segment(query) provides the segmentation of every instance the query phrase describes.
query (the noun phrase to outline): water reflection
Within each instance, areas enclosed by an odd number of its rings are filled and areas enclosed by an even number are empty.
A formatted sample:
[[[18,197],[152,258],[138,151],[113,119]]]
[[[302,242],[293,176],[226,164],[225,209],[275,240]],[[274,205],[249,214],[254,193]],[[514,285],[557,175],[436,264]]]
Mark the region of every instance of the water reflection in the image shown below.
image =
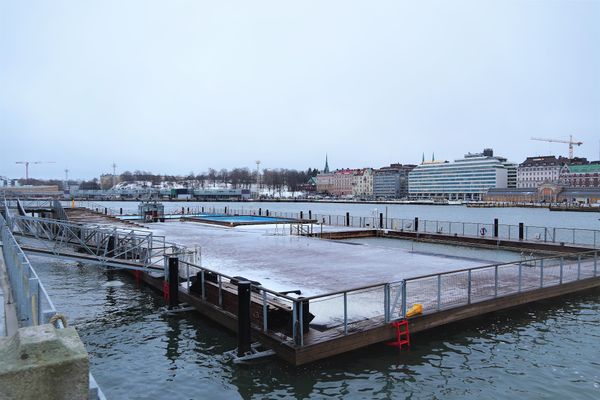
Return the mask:
[[[251,367],[234,365],[222,355],[236,346],[235,335],[192,312],[168,316],[161,315],[162,299],[159,293],[145,286],[137,287],[133,278],[118,271],[104,271],[96,267],[82,266],[36,258],[34,263],[53,300],[77,328],[91,356],[92,371],[110,398],[209,398],[213,399],[314,398],[402,398],[413,399],[445,398],[600,397],[599,363],[596,359],[600,349],[600,290],[530,305],[469,322],[451,325],[414,336],[412,350],[400,352],[388,346],[378,345],[297,368],[276,359]],[[125,285],[103,287],[104,282],[120,280]]]

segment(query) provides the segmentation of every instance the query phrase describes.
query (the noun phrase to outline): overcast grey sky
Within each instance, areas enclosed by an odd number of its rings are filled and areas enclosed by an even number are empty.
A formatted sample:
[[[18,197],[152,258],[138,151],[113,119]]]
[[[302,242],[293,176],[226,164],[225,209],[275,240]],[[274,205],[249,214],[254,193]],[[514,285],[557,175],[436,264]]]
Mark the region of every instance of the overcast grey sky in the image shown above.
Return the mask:
[[[1,146],[0,175],[24,177],[24,168],[13,163],[22,160],[49,160],[57,163],[31,167],[31,177],[61,177],[67,165],[73,177],[91,177],[107,171],[114,160],[119,171],[141,169],[164,173],[200,172],[209,168],[253,167],[255,159],[261,159],[264,167],[321,168],[328,152],[331,167],[381,166],[392,162],[419,163],[422,155],[451,160],[488,147],[518,163],[528,155],[567,153],[567,145],[530,141],[529,136],[568,138],[569,133],[586,143],[575,154],[598,160],[600,141],[600,1],[297,1],[81,1],[0,1],[0,124]]]

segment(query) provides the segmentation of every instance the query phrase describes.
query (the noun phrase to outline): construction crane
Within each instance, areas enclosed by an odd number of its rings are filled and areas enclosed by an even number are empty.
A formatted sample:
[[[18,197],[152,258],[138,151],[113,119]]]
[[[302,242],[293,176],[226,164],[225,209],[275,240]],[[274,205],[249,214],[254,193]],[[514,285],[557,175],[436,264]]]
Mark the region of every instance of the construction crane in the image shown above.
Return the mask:
[[[574,141],[572,135],[570,135],[568,140],[555,139],[541,138],[531,137],[531,140],[535,140],[542,141],[558,143],[565,143],[569,145],[569,160],[572,160],[574,156],[573,153],[573,147],[574,145],[579,146],[583,144],[583,142],[578,141]]]
[[[29,165],[32,164],[37,164],[52,163],[56,163],[53,161],[46,161],[48,162],[40,161],[36,161],[32,162],[28,161],[19,161],[14,163],[19,164],[23,164],[25,165],[26,179],[27,180],[29,180]]]

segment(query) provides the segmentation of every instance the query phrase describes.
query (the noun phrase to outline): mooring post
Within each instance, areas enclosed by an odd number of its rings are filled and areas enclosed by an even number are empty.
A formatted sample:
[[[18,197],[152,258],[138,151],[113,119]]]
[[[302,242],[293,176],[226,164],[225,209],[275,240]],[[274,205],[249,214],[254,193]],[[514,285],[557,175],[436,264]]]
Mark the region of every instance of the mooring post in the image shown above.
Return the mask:
[[[204,206],[201,207],[201,212],[204,213]]]
[[[176,307],[179,303],[178,294],[179,290],[179,265],[177,257],[169,257],[168,268],[168,276],[169,280],[168,284],[169,288],[169,308]]]
[[[224,208],[224,214],[228,215],[228,208],[226,205]]]
[[[185,214],[185,208],[183,207],[181,207],[181,213],[182,215]]]
[[[414,231],[417,232],[418,232],[418,229],[419,221],[418,217],[415,217],[414,220]]]
[[[105,206],[104,210],[104,214],[107,215],[108,214],[108,210]]]
[[[267,218],[269,215],[269,211],[267,208],[266,213]]]
[[[310,210],[308,211],[309,219],[312,220],[312,211]]]
[[[120,208],[120,215],[124,214],[123,213],[123,208]]]
[[[263,332],[267,332],[268,330],[268,310],[267,297],[267,293],[263,288],[262,290],[262,302],[263,322]]]
[[[499,234],[499,222],[498,218],[495,218],[494,221],[494,237],[497,238]]]
[[[348,212],[346,212],[346,226],[349,226],[350,224],[350,213]]]
[[[380,229],[383,229],[384,228],[383,221],[383,213],[380,213],[379,216],[379,225]]]
[[[187,214],[191,213],[190,212],[190,210],[188,206],[187,208]]]
[[[261,216],[262,216],[262,208],[259,208],[258,211],[258,215]]]
[[[519,240],[521,240],[521,242],[524,238],[524,223],[520,222],[518,226],[519,226]]]
[[[303,211],[300,211],[300,218],[298,219],[303,220]]]
[[[240,357],[249,352],[251,345],[251,330],[250,309],[250,305],[251,283],[248,281],[238,281],[237,285],[238,291],[238,342],[237,355]]]

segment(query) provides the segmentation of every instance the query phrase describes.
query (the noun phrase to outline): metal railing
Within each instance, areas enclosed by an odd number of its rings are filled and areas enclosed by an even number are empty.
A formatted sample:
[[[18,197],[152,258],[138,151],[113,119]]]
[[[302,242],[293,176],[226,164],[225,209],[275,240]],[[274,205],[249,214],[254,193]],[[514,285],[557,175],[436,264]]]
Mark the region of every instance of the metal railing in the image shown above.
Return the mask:
[[[11,228],[4,217],[11,218],[10,210],[5,202],[3,211],[0,215],[0,237],[2,241],[2,254],[10,285],[11,295],[15,305],[19,327],[35,326],[49,323],[53,316],[57,315],[57,310],[33,267],[13,235]],[[89,399],[105,400],[106,398],[91,372],[89,372]],[[61,329],[65,327],[60,319],[56,321],[57,328]]]
[[[51,317],[56,314],[56,310],[37,274],[31,265],[27,257],[20,247],[13,235],[4,217],[0,214],[0,226],[2,242],[2,252],[11,287],[11,291],[16,307],[18,321],[20,327],[33,326],[48,323]]]
[[[197,207],[189,210],[190,213],[200,213],[234,215],[257,215],[295,219],[310,219],[325,225],[369,229],[381,229],[466,237],[473,237],[504,240],[520,240],[520,226],[512,224],[498,224],[498,235],[495,236],[493,223],[460,222],[437,220],[421,220],[401,218],[386,218],[382,216],[361,216],[326,214],[307,212],[286,212],[249,208],[234,209],[227,207],[220,208],[214,207]],[[569,244],[580,246],[600,247],[600,230],[576,228],[546,227],[523,225],[523,240],[527,241],[544,243]]]

